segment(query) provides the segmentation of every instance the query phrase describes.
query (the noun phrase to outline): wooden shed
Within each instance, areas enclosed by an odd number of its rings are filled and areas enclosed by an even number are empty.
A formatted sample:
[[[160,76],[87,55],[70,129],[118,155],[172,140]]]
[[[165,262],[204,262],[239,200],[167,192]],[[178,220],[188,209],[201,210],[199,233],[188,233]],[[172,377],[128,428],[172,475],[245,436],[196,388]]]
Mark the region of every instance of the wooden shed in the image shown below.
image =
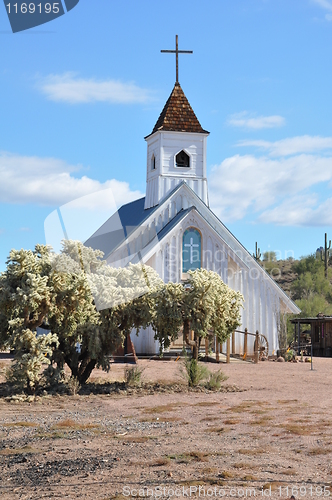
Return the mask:
[[[304,345],[307,345],[307,337],[306,333],[308,332],[313,350],[313,356],[328,357],[332,357],[332,316],[326,316],[320,312],[316,317],[303,318],[299,318],[291,320],[294,325],[294,346],[300,351]],[[304,324],[308,328],[304,329]]]

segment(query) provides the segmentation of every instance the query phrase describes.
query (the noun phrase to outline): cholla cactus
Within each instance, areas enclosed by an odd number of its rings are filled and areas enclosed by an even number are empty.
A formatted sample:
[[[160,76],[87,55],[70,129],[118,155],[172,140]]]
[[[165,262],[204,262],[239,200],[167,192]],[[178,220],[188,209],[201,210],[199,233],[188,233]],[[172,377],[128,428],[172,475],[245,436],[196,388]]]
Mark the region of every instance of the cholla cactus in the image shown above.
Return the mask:
[[[154,297],[155,305],[152,325],[155,331],[155,338],[159,340],[160,344],[165,347],[169,346],[171,340],[177,338],[179,330],[183,327],[184,337],[188,343],[190,330],[194,330],[194,340],[193,344],[194,350],[194,357],[198,359],[198,339],[207,337],[210,330],[213,330],[219,342],[223,342],[240,324],[240,309],[244,298],[239,292],[235,292],[225,284],[217,273],[203,269],[189,271],[189,278],[184,284],[174,283],[169,283],[155,293]]]
[[[37,336],[36,333],[28,329],[22,329],[19,333],[17,332],[15,337],[15,357],[11,367],[7,372],[7,380],[13,383],[16,388],[22,390],[26,388],[29,394],[33,394],[38,387],[42,377],[42,369],[45,365],[49,365],[52,354],[53,348],[58,345],[58,340],[56,335],[50,333],[46,335]]]

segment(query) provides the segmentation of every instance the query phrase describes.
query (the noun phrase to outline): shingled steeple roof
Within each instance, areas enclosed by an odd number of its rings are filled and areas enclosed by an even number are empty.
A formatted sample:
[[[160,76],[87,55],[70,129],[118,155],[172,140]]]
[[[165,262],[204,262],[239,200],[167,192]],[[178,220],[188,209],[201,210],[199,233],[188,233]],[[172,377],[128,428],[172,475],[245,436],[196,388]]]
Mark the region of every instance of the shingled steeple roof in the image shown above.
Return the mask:
[[[208,132],[202,128],[194,112],[179,83],[176,82],[172,91],[150,135],[151,135],[158,131],[167,131],[188,132],[208,134]]]

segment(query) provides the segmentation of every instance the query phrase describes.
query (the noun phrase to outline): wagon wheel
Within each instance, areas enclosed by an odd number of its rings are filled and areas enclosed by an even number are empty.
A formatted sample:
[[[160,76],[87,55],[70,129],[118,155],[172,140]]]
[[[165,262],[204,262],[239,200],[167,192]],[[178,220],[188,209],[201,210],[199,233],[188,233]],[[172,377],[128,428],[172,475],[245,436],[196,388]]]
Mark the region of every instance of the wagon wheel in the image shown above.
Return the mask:
[[[259,360],[261,360],[268,357],[269,347],[267,338],[264,335],[260,334],[259,337]]]

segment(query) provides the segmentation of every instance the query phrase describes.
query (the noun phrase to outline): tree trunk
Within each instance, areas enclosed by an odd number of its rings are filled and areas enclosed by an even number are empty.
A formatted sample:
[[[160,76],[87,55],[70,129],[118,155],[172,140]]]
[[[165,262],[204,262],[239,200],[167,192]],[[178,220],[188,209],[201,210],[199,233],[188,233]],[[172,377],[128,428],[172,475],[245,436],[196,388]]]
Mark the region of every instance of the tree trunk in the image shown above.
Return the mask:
[[[198,360],[199,344],[197,335],[198,334],[194,333],[194,340],[193,355],[193,359]]]
[[[189,319],[185,319],[184,322],[183,331],[184,339],[187,345],[191,346],[195,346],[196,344],[196,342],[192,340],[191,341],[189,337],[190,333],[190,321]]]
[[[90,360],[85,360],[85,362],[81,364],[81,365],[78,371],[78,379],[80,384],[85,384],[92,372],[96,365],[96,360],[92,359],[88,359]],[[83,364],[83,369],[82,367]]]

